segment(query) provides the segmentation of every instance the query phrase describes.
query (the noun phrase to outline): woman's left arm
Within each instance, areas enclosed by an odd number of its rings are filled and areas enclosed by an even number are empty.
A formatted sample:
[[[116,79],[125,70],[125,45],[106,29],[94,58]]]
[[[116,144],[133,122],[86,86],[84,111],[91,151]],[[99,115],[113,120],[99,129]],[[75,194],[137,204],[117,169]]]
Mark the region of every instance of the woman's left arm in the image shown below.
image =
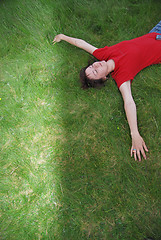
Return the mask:
[[[134,157],[136,161],[138,159],[140,162],[141,160],[141,154],[146,160],[146,156],[145,151],[149,151],[148,150],[145,143],[143,139],[140,135],[138,130],[137,121],[137,115],[136,106],[131,93],[131,84],[129,80],[121,85],[119,89],[122,95],[124,102],[124,106],[126,114],[130,129],[131,133],[132,140],[131,155],[132,156],[134,152]]]

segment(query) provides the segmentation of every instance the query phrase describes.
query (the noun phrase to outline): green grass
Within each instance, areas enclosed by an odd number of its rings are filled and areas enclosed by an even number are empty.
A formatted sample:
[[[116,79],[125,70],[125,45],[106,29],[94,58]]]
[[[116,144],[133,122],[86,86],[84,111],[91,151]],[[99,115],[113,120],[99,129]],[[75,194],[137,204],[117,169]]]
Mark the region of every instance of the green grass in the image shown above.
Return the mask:
[[[160,209],[161,203],[160,179],[161,140],[160,121],[161,111],[160,105],[161,87],[160,79],[161,73],[161,66],[157,65],[143,70],[135,79],[132,86],[132,90],[138,112],[139,129],[149,149],[148,158],[140,163],[130,157],[131,140],[120,94],[114,81],[110,78],[105,88],[98,90],[91,89],[87,91],[81,90],[78,77],[80,68],[88,63],[89,55],[83,51],[63,42],[52,46],[52,40],[56,34],[61,33],[84,39],[97,47],[114,44],[120,41],[130,39],[146,33],[160,20],[161,2],[154,0],[101,0],[80,0],[32,0],[23,1],[0,0],[0,7],[1,24],[0,29],[0,75],[1,91],[0,95],[1,167],[2,182],[1,187],[1,239],[13,240],[30,239],[54,239],[73,240],[77,239],[122,240],[142,240],[146,237],[151,237],[157,240],[161,239],[161,222]]]

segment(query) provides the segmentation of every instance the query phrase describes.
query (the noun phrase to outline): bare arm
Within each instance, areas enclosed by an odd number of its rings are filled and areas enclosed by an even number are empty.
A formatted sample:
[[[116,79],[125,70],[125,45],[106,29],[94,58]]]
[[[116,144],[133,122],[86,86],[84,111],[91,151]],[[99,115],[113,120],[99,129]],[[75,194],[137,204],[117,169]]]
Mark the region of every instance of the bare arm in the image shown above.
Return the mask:
[[[55,37],[53,41],[53,43],[60,42],[62,40],[63,40],[73,45],[86,51],[91,54],[97,49],[97,48],[93,46],[85,41],[84,40],[71,37],[67,36],[63,34],[60,34],[56,36]]]
[[[141,157],[140,153],[142,154],[145,159],[146,159],[145,151],[149,151],[148,150],[145,143],[143,139],[140,135],[138,130],[137,121],[137,115],[136,106],[132,96],[131,91],[130,81],[123,83],[120,87],[120,91],[122,95],[124,102],[124,106],[126,114],[130,129],[131,133],[132,140],[131,155],[131,157],[134,152],[134,156],[135,160],[139,159],[139,161],[141,161]],[[136,149],[135,153],[134,151],[133,153],[133,149]]]

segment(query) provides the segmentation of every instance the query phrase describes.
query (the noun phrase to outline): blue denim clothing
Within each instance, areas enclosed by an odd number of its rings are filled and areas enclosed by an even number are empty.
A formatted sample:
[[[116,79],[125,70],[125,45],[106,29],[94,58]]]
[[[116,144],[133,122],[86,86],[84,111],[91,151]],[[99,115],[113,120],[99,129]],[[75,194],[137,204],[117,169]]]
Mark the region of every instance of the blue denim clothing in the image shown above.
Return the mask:
[[[148,33],[150,33],[154,32],[161,33],[161,21]]]

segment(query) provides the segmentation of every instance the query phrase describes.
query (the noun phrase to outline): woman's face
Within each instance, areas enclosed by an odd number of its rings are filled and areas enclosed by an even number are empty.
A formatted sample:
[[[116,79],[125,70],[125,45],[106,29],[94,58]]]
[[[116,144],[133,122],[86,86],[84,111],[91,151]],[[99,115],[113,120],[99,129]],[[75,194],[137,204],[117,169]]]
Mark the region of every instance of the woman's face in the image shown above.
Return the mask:
[[[95,79],[93,80],[102,79],[100,78],[106,79],[107,74],[108,76],[107,62],[105,61],[98,61],[100,62],[95,62],[91,65],[85,70],[86,76],[90,79]]]

